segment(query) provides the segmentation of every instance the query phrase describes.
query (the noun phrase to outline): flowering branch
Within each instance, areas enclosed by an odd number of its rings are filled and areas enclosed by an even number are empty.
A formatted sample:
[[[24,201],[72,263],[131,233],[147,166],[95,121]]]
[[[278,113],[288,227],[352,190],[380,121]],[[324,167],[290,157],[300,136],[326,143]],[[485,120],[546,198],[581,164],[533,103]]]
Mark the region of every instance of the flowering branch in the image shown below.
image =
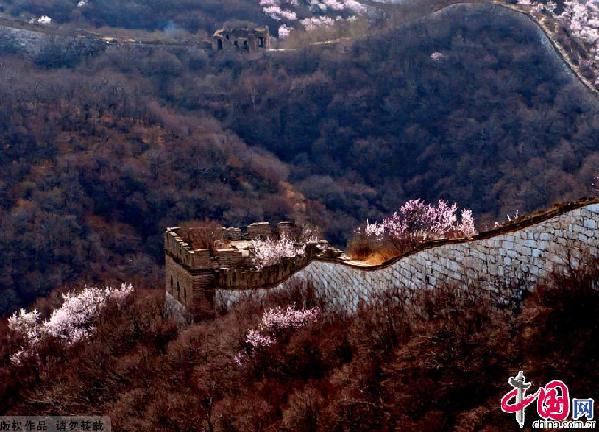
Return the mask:
[[[441,199],[435,207],[420,200],[412,200],[407,202],[396,212],[390,217],[384,219],[379,223],[371,223],[367,221],[364,231],[365,235],[377,239],[389,238],[396,240],[402,240],[408,238],[420,238],[424,239],[437,238],[443,238],[449,235],[461,235],[469,237],[476,233],[472,211],[468,209],[461,210],[459,222],[456,214],[457,210],[457,204],[450,205]]]
[[[272,308],[263,313],[261,322],[257,329],[249,330],[244,341],[246,346],[244,351],[237,354],[234,359],[238,365],[242,365],[250,354],[256,351],[270,346],[277,342],[278,337],[286,332],[294,329],[298,329],[316,321],[320,315],[320,310],[318,307],[302,310],[297,310],[289,306],[285,309],[279,308]]]
[[[287,235],[283,235],[278,239],[256,239],[252,240],[252,246],[254,253],[254,265],[259,269],[279,263],[285,257],[290,258],[304,255],[306,243],[316,242],[319,238],[318,232],[310,227],[305,227],[302,233],[300,234],[297,242]]]
[[[59,308],[54,310],[48,319],[40,322],[40,314],[36,309],[28,313],[23,309],[13,314],[8,320],[9,329],[24,340],[24,344],[17,353],[11,356],[11,361],[15,364],[19,364],[27,357],[34,353],[36,345],[45,338],[50,337],[56,338],[70,345],[90,336],[94,330],[93,321],[110,300],[120,303],[134,291],[131,284],[122,284],[120,288],[107,287],[103,289],[92,287],[86,288],[78,294],[72,293],[63,294],[63,303]]]

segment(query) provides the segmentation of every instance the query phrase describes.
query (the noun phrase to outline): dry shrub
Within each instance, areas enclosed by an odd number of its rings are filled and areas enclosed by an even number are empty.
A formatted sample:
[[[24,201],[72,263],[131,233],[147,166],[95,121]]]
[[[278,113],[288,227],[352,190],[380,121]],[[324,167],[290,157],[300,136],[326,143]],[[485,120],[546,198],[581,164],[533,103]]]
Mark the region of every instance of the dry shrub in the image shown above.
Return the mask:
[[[378,245],[374,241],[367,237],[359,235],[355,235],[348,243],[347,252],[350,257],[354,260],[365,260],[371,256],[378,248]]]
[[[388,238],[378,240],[359,234],[355,234],[348,244],[347,252],[353,260],[362,261],[372,265],[381,264],[408,251],[410,248],[406,245]]]
[[[285,307],[289,305],[293,305],[299,309],[307,309],[315,307],[319,307],[323,312],[326,308],[326,299],[321,297],[316,291],[313,282],[292,278],[288,282],[285,288],[274,292],[268,293],[261,303],[273,307]]]
[[[256,295],[251,289],[240,295],[241,299],[239,303],[235,305],[233,309],[229,311],[220,311],[224,314],[232,314],[236,316],[241,326],[251,323],[256,323],[261,316],[265,309],[277,307],[285,308],[288,306],[292,306],[297,309],[307,309],[318,307],[321,311],[326,312],[327,308],[327,300],[317,293],[312,282],[293,278],[288,281],[283,289],[273,290],[264,294]]]
[[[283,414],[281,430],[286,431],[297,431],[316,432],[321,429],[318,426],[318,421],[319,415],[325,402],[324,399],[317,389],[307,386],[307,387],[294,393],[290,396],[288,405]]]
[[[599,259],[586,259],[585,263],[580,269],[554,275],[549,281],[538,286],[536,290],[526,301],[522,316],[522,343],[526,348],[529,367],[536,376],[553,376],[562,380],[571,385],[570,389],[573,394],[590,395],[597,390],[599,383],[599,372],[590,359],[596,358],[596,339],[599,332]]]
[[[596,335],[599,329],[599,270],[596,262],[590,262],[582,269],[554,277],[524,299],[521,310],[498,309],[479,285],[447,286],[434,290],[415,290],[410,297],[400,290],[386,292],[351,316],[326,313],[324,319],[297,329],[273,345],[253,367],[238,367],[232,360],[248,330],[256,327],[265,309],[293,304],[303,307],[317,306],[321,300],[310,287],[299,285],[263,299],[250,299],[226,315],[192,326],[177,334],[176,325],[162,315],[161,294],[142,290],[119,310],[107,310],[93,338],[82,344],[61,350],[45,348],[43,374],[35,364],[14,369],[7,366],[10,342],[0,326],[0,336],[7,346],[0,346],[0,401],[4,412],[28,414],[64,413],[75,412],[112,415],[115,430],[202,430],[220,432],[271,430],[295,431],[444,430],[471,431],[502,431],[514,429],[514,419],[500,411],[499,398],[509,390],[506,379],[521,369],[536,386],[552,379],[563,379],[576,397],[591,397],[599,382],[599,373],[593,361]]]
[[[382,264],[396,257],[401,256],[415,249],[424,239],[413,236],[408,236],[398,239],[386,237],[380,239],[376,239],[356,232],[348,244],[347,252],[352,259],[374,265]]]

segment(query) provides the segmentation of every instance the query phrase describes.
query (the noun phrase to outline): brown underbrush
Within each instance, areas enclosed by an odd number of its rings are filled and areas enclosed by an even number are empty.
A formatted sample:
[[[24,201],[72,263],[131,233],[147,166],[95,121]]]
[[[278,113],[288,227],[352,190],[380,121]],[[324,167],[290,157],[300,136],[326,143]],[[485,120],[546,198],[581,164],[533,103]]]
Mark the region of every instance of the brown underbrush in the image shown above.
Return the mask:
[[[510,389],[506,380],[522,369],[535,387],[556,378],[566,381],[573,397],[592,397],[599,385],[599,375],[594,360],[599,323],[599,270],[596,262],[567,275],[556,276],[524,298],[521,308],[497,308],[479,287],[443,287],[433,291],[420,291],[410,303],[399,293],[385,293],[353,314],[333,313],[310,287],[300,287],[261,300],[249,299],[230,312],[210,321],[195,324],[181,330],[163,313],[162,294],[153,290],[140,290],[121,308],[107,309],[98,320],[93,338],[68,348],[52,342],[39,347],[38,358],[20,366],[10,365],[9,356],[16,348],[5,323],[0,324],[0,402],[2,414],[109,414],[116,431],[438,431],[506,431],[518,429],[513,416],[501,413],[499,400]],[[264,310],[291,305],[298,309],[320,307],[319,319],[289,333],[238,363],[234,359],[242,348],[248,330],[258,328]],[[527,423],[537,417],[529,409]]]

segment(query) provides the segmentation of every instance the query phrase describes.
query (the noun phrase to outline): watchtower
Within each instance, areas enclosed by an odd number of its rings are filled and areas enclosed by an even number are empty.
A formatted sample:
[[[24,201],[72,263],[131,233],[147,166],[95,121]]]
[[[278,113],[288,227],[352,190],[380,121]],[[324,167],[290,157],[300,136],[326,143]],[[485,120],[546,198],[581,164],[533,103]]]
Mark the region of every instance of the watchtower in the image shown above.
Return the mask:
[[[248,23],[238,23],[227,25],[223,28],[216,31],[213,36],[213,49],[217,51],[222,50],[234,50],[244,52],[255,52],[262,49],[270,49],[270,38],[268,26],[256,27]]]
[[[190,232],[197,228],[190,227],[186,228],[175,227],[167,228],[165,234],[165,254],[166,292],[179,301],[196,320],[212,317],[215,313],[215,295],[217,290],[233,290],[242,291],[275,286],[305,266],[314,258],[323,254],[330,254],[332,250],[325,240],[296,241],[295,246],[303,252],[291,257],[281,257],[280,261],[272,265],[257,267],[255,261],[255,252],[252,240],[258,239],[297,238],[294,234],[300,228],[288,222],[281,222],[274,228],[267,222],[257,222],[243,228],[229,227],[220,227],[216,230],[218,239],[213,242],[210,248],[196,248],[189,239],[194,237]]]

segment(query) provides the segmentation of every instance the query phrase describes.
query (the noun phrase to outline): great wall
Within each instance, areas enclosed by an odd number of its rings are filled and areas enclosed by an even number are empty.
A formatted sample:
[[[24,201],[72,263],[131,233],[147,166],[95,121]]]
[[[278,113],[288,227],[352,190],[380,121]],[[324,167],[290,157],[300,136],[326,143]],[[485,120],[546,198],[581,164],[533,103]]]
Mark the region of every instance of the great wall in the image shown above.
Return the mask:
[[[167,229],[165,243],[167,292],[180,302],[196,318],[212,315],[229,307],[245,295],[259,296],[269,291],[283,288],[297,280],[310,281],[323,296],[333,300],[332,307],[353,311],[361,301],[365,301],[384,289],[402,290],[405,294],[416,288],[432,288],[443,282],[467,283],[473,281],[495,293],[500,301],[520,296],[522,291],[547,275],[557,266],[575,263],[580,257],[564,257],[565,250],[585,251],[594,257],[598,255],[599,240],[596,229],[599,222],[599,204],[594,202],[572,204],[548,211],[519,223],[483,233],[472,239],[426,243],[410,254],[378,266],[368,267],[344,258],[339,251],[331,247],[325,242],[306,245],[306,254],[284,260],[279,264],[259,270],[250,268],[247,252],[234,248],[194,250],[180,238],[177,227]],[[150,49],[158,47],[201,47],[214,50],[215,41],[191,41],[187,42],[120,40],[83,31],[73,33],[59,28],[28,24],[0,17],[0,41],[13,40],[27,55],[36,55],[49,43],[60,43],[68,48],[92,55],[112,46],[130,49]],[[439,14],[451,8],[476,4],[491,4],[505,11],[516,13],[535,24],[546,45],[554,50],[564,64],[595,96],[598,89],[586,78],[552,34],[550,22],[536,18],[529,8],[488,0],[461,2],[449,0],[433,13]],[[251,224],[246,230],[228,229],[227,234],[231,240],[241,242],[271,233],[269,224]],[[274,230],[274,235],[285,229],[284,223]],[[509,292],[498,292],[499,287],[509,287]],[[336,41],[314,43],[323,46],[332,44]],[[255,42],[268,48],[271,44]]]
[[[523,293],[553,272],[582,265],[587,258],[599,258],[599,199],[587,199],[576,202],[563,204],[548,210],[520,218],[514,222],[466,239],[438,240],[424,243],[411,252],[377,266],[368,266],[351,260],[325,241],[307,243],[305,255],[284,259],[280,263],[260,269],[253,268],[243,243],[253,238],[279,234],[288,228],[284,222],[274,230],[265,222],[250,225],[245,229],[231,228],[225,229],[225,237],[232,240],[230,247],[225,249],[192,249],[180,236],[180,228],[168,228],[165,234],[166,292],[180,302],[195,320],[210,317],[229,308],[237,301],[247,296],[259,297],[274,290],[284,289],[298,282],[311,282],[317,294],[328,300],[331,309],[354,311],[361,302],[367,302],[379,293],[390,290],[408,298],[414,290],[434,288],[442,284],[456,284],[467,286],[472,283],[488,291],[498,304],[520,299]]]

